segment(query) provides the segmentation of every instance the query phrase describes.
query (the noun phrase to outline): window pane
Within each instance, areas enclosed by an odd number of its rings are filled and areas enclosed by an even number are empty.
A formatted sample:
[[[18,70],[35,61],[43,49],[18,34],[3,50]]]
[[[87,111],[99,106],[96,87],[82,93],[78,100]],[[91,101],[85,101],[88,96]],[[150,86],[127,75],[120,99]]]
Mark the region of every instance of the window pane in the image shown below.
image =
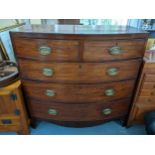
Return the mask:
[[[128,19],[80,19],[80,23],[86,25],[127,25]]]

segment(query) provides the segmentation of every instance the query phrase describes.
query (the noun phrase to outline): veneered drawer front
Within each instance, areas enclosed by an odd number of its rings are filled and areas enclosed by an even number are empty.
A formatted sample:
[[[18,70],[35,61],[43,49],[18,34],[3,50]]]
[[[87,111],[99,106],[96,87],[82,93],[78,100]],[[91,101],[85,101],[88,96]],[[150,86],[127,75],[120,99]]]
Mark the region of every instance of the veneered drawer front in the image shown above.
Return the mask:
[[[135,81],[133,80],[119,82],[115,82],[104,84],[64,84],[48,83],[44,83],[31,81],[25,80],[23,83],[25,94],[27,97],[37,99],[37,100],[63,102],[75,102],[79,103],[86,102],[92,102],[107,101],[114,100],[131,96],[134,88]]]
[[[87,61],[102,61],[115,60],[132,58],[143,57],[144,51],[145,40],[112,40],[110,41],[86,41],[84,45],[84,60]]]
[[[19,126],[21,124],[20,119],[19,117],[10,117],[4,116],[6,117],[0,117],[0,127],[5,126],[11,126],[18,125]]]
[[[155,110],[155,106],[153,106],[149,105],[149,106],[145,104],[137,104],[134,110],[134,117],[133,121],[135,122],[144,123],[144,117],[146,113],[150,112]]]
[[[79,45],[78,41],[66,40],[59,40],[41,39],[25,39],[18,38],[14,39],[15,52],[17,55],[17,57],[28,58],[37,60],[48,61],[53,61],[57,60],[64,61],[74,61],[78,60],[78,53],[79,49],[78,45]]]
[[[142,88],[143,89],[150,89],[148,90],[152,89],[150,90],[155,90],[155,82],[144,82]]]
[[[100,103],[95,103],[97,104],[91,103],[86,103],[82,104],[74,103],[66,104],[68,103],[64,103],[44,102],[40,102],[35,100],[31,100],[28,102],[28,106],[32,117],[40,118],[45,119],[57,120],[66,121],[84,121],[103,120],[107,120],[109,119],[121,117],[127,115],[130,102],[130,100],[128,99],[124,99],[122,100],[118,100],[114,102]]]
[[[136,104],[150,105],[155,107],[155,96],[141,96],[139,97],[138,98],[136,102],[138,103]]]
[[[154,62],[148,62],[148,63],[147,62],[145,64],[144,70],[146,74],[154,74],[155,75],[155,63]],[[150,53],[149,54],[150,55]],[[146,61],[148,61],[146,60]],[[145,60],[145,59],[144,60]]]
[[[155,74],[145,74],[145,82],[155,82]]]
[[[64,82],[85,83],[91,83],[112,81],[116,81],[135,78],[137,77],[138,72],[141,62],[141,60],[121,61],[122,62],[101,63],[50,63],[34,61],[19,59],[19,65],[21,69],[21,75],[23,79],[28,79],[44,81],[49,82]]]
[[[155,96],[155,88],[154,90],[152,89],[148,90],[150,89],[142,89],[140,93],[140,96],[146,96],[150,97]]]

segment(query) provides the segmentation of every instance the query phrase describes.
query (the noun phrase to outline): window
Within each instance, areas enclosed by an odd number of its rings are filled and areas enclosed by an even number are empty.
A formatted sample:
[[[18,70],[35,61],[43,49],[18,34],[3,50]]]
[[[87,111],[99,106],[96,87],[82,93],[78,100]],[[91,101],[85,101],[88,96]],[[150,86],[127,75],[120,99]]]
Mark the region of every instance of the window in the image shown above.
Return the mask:
[[[80,19],[80,24],[87,25],[127,25],[128,19]]]

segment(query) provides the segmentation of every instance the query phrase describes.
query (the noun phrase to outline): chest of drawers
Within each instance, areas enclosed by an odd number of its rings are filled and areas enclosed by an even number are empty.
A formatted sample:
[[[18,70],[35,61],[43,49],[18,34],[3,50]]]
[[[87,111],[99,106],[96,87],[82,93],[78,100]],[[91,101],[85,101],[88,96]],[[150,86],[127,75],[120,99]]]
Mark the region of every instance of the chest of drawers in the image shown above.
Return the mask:
[[[155,111],[155,62],[148,59],[149,58],[144,58],[143,67],[140,78],[137,89],[134,99],[133,105],[129,116],[128,125],[137,124],[145,123],[144,122],[144,117],[146,113],[151,111]]]
[[[28,108],[30,113],[30,117],[34,119],[42,119],[65,125],[80,126],[86,126],[87,123],[93,124],[115,119],[125,119],[128,113],[141,64],[145,48],[145,44],[148,34],[142,31],[127,27],[113,26],[106,27],[100,26],[61,25],[49,26],[42,25],[40,26],[32,25],[30,26],[23,26],[14,32],[10,32],[11,38],[18,63],[25,96]]]

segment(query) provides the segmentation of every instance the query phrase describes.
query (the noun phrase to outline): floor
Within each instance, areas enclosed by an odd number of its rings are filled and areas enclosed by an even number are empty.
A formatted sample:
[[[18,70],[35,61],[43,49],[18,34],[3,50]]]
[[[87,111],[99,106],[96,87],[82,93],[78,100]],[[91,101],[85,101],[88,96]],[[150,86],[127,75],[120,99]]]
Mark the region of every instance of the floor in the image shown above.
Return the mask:
[[[119,121],[113,121],[105,123],[101,125],[93,126],[95,127],[77,128],[65,127],[53,124],[48,122],[45,122],[41,121],[43,122],[38,122],[38,125],[36,129],[30,129],[31,135],[146,135],[145,127],[142,125],[135,125],[131,127],[127,128],[122,126]],[[0,135],[16,135],[16,133],[12,132],[0,132]]]

